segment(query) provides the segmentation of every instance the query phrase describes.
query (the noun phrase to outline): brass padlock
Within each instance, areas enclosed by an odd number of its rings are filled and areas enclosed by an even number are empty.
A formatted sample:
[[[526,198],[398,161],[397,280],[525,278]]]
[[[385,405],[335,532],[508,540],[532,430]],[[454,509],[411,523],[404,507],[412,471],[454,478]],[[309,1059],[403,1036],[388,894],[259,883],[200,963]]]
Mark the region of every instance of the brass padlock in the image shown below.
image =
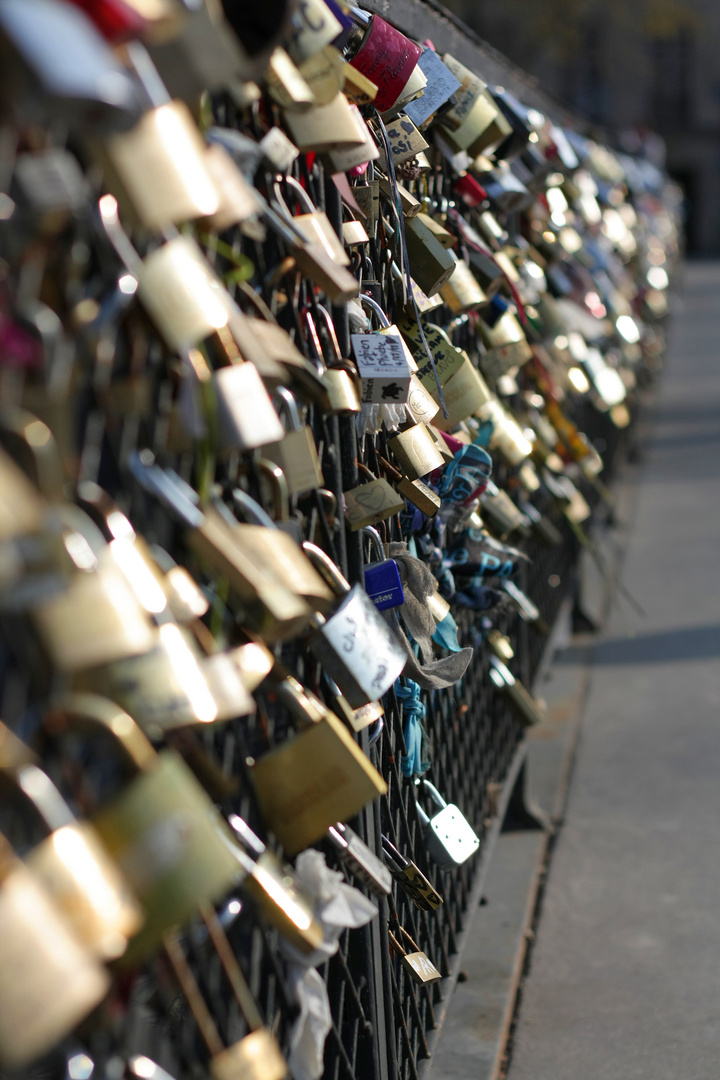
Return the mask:
[[[237,523],[223,515],[216,507],[210,506],[203,513],[188,492],[193,490],[158,467],[149,451],[130,456],[128,463],[133,475],[144,488],[171,508],[188,530],[186,538],[189,547],[212,568],[215,573],[227,579],[231,590],[240,599],[248,626],[264,636],[270,642],[282,640],[295,636],[308,626],[312,613],[306,602],[280,583],[265,565],[252,559],[240,540]]]
[[[300,733],[253,763],[252,774],[259,805],[266,823],[288,854],[295,854],[321,838],[337,820],[353,817],[368,802],[387,791],[386,783],[341,722],[317,698],[289,676],[275,687],[277,694],[303,728]]]
[[[75,545],[67,550],[81,561],[81,567],[74,573],[63,591],[32,604],[31,618],[54,666],[61,672],[70,673],[142,653],[151,648],[154,642],[153,630],[148,613],[142,609],[132,588],[107,547],[96,557],[79,533],[71,533],[67,543]]]
[[[314,93],[286,51],[278,45],[271,54],[265,74],[265,79],[268,93],[274,102],[285,110],[293,110],[302,111],[316,104]]]
[[[334,682],[338,685],[352,707],[356,708],[378,699],[387,691],[405,667],[407,656],[403,647],[365,592],[358,584],[352,588],[326,553],[315,545],[306,541],[303,545],[303,549],[320,572],[324,574],[339,598],[337,609],[326,619],[316,615],[316,629],[309,639],[310,648]]]
[[[473,72],[458,61],[450,53],[442,55],[443,62],[461,83],[460,89],[453,95],[451,107],[443,116],[438,126],[441,135],[455,151],[465,151],[473,158],[497,145],[512,132],[511,126],[487,90],[487,85]]]
[[[115,753],[119,750],[128,780],[112,798],[93,811],[89,817],[105,846],[119,866],[145,911],[145,923],[131,941],[121,963],[135,963],[156,949],[166,931],[189,920],[200,903],[209,902],[222,895],[242,874],[232,834],[185,763],[174,751],[165,750],[158,754],[132,718],[111,701],[93,694],[76,694],[59,698],[44,718],[45,729],[54,736],[73,731],[110,735]]]
[[[443,904],[443,899],[428,879],[413,861],[403,856],[387,837],[383,835],[382,840],[383,854],[389,866],[391,874],[416,906],[422,910],[435,910]]]
[[[359,166],[366,166],[379,158],[380,152],[371,132],[357,105],[351,103],[350,110],[357,135],[359,141],[351,146],[331,148],[327,151],[326,155],[330,168],[335,172],[346,172]],[[348,64],[345,70],[351,70]]]
[[[405,237],[410,270],[413,278],[429,298],[440,291],[452,275],[456,264],[455,256],[445,248],[427,226],[420,219],[418,215],[405,219]]]
[[[287,1075],[287,1066],[278,1044],[269,1029],[264,1026],[247,984],[214,909],[204,906],[202,914],[211,939],[216,948],[233,993],[250,1033],[229,1048],[225,1046],[182,948],[177,933],[165,934],[164,943],[165,951],[192,1015],[210,1054],[209,1072],[213,1080],[283,1080]]]
[[[360,881],[375,895],[381,897],[390,894],[392,883],[392,876],[383,863],[365,842],[348,825],[338,822],[328,830],[328,839],[333,845],[341,861],[351,874]]]
[[[398,491],[412,504],[428,517],[434,517],[440,508],[441,502],[440,496],[421,480],[417,479],[411,480],[405,476],[395,482]]]
[[[466,313],[488,303],[488,298],[480,286],[468,264],[463,260],[458,260],[450,277],[440,290],[440,294],[452,313],[458,315]]]
[[[330,415],[340,415],[359,412],[361,408],[355,369],[351,362],[343,358],[330,314],[325,307],[318,306],[318,310],[323,318],[330,345],[334,355],[320,377],[326,392],[321,400],[323,411]],[[318,356],[318,362],[323,365],[324,352],[311,311],[307,309],[302,313],[303,325],[308,329],[308,335]]]
[[[376,239],[380,215],[380,179],[373,178],[363,184],[359,183],[352,188],[353,195],[364,216],[364,224],[370,239]]]
[[[405,428],[398,434],[389,439],[387,445],[394,455],[404,475],[411,480],[420,479],[446,464],[425,424],[416,424]]]
[[[240,883],[240,888],[250,896],[268,922],[279,930],[293,946],[305,954],[313,953],[324,941],[323,927],[314,916],[312,901],[304,892],[296,880],[292,868],[283,862],[259,839],[242,818],[232,813],[228,820],[242,849],[240,861],[247,874]]]
[[[314,366],[304,357],[286,331],[272,318],[271,313],[265,305],[257,303],[261,318],[250,318],[238,309],[232,312],[229,325],[242,357],[256,367],[266,385],[271,389],[284,384],[309,402],[316,403],[323,399],[324,387]],[[249,294],[257,302],[255,295],[251,290]]]
[[[386,125],[385,131],[389,145],[393,168],[415,157],[421,152],[428,148],[428,143],[410,118],[401,112],[397,117]],[[379,164],[384,172],[388,171],[388,163],[385,151],[385,143],[383,139],[380,150]]]
[[[233,493],[233,506],[241,518],[248,518],[253,524],[238,523],[237,532],[240,539],[252,557],[266,561],[270,568],[285,585],[308,602],[317,611],[327,613],[333,606],[334,594],[295,540],[278,526],[262,507],[245,492],[237,487]]]
[[[399,496],[388,481],[382,478],[372,477],[369,482],[344,492],[345,508],[344,512],[345,520],[351,531],[355,532],[368,525],[376,524],[403,511],[405,503],[403,498]]]
[[[335,232],[325,212],[317,209],[301,184],[291,176],[286,176],[283,181],[291,190],[295,199],[303,208],[304,212],[298,215],[291,215],[283,197],[280,184],[277,180],[273,186],[275,198],[288,216],[292,216],[293,226],[299,230],[307,243],[320,245],[329,257],[340,266],[349,267],[350,261],[341,241]]]
[[[424,951],[420,950],[409,934],[398,924],[400,932],[407,941],[413,951],[409,952],[403,947],[392,932],[388,930],[392,950],[400,957],[403,968],[409,973],[414,981],[420,985],[430,985],[442,980],[442,975]]]
[[[121,208],[145,228],[158,230],[170,225],[217,213],[220,207],[220,199],[206,162],[206,148],[199,130],[187,106],[180,101],[171,101],[145,113],[136,126],[129,132],[114,136],[105,143],[104,150],[107,160],[105,184],[121,203]]]
[[[343,26],[324,0],[307,0],[294,11],[292,25],[289,37],[288,49],[295,62],[299,64],[314,56],[336,39],[341,34]]]
[[[334,99],[338,92],[343,91],[345,80],[345,74],[349,67],[344,61],[340,52],[331,45],[324,47],[316,53],[299,64],[299,70],[313,94],[314,104],[319,105],[325,105]]]
[[[226,451],[256,449],[283,438],[284,429],[256,367],[250,363],[242,363],[218,369],[211,375],[216,393],[220,447]]]
[[[285,214],[281,207],[274,208],[268,205],[264,211],[265,221],[288,247],[299,269],[305,274],[336,304],[345,303],[359,294],[359,282],[345,267],[341,266],[332,259],[321,244],[308,243],[302,233],[294,224],[293,219]]]
[[[490,656],[490,665],[489,674],[493,684],[506,695],[515,712],[525,725],[530,726],[542,722],[544,717],[538,704],[529,693],[522,683],[512,674],[505,664],[497,655]]]
[[[37,874],[14,856],[6,839],[0,835],[0,954],[4,957],[0,982],[0,1064],[7,1069],[20,1069],[41,1057],[67,1035],[99,1004],[109,988],[109,976],[94,956],[79,943]]]
[[[268,443],[263,449],[263,456],[279,465],[283,470],[291,495],[301,495],[323,486],[323,478],[314,437],[310,427],[302,424],[294,396],[287,388],[279,387],[275,392],[281,409],[288,418],[290,428],[281,440]]]
[[[302,112],[286,112],[284,118],[293,140],[301,152],[324,152],[361,145],[364,141],[357,128],[350,105],[344,94],[340,92],[327,104],[320,106],[314,106]]]
[[[0,786],[13,802],[20,799],[49,835],[30,850],[24,860],[38,876],[66,919],[78,941],[100,959],[106,961],[116,959],[124,953],[129,939],[141,926],[143,918],[140,906],[91,825],[77,820],[49,777],[33,763],[0,770]]]

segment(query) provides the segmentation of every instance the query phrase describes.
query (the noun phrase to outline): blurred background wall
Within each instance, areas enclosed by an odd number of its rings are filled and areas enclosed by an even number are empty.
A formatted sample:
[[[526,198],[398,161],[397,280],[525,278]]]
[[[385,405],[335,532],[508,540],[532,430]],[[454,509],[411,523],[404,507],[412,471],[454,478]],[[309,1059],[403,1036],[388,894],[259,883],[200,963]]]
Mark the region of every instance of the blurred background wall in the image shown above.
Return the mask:
[[[596,125],[617,132],[624,149],[635,150],[639,131],[645,138],[648,153],[661,164],[666,151],[668,171],[681,183],[686,195],[688,248],[691,253],[706,255],[720,253],[720,0],[444,0],[447,6],[483,38],[540,79],[545,88]],[[665,143],[647,136],[648,128],[662,136]]]

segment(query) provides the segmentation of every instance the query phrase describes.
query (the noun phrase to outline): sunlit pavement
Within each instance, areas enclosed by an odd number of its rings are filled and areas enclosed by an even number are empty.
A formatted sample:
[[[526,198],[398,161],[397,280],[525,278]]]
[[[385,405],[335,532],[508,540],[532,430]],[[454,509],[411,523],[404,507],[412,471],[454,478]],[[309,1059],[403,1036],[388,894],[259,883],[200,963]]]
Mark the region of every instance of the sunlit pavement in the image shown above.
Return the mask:
[[[508,1076],[510,1080],[712,1080],[720,1074],[720,492],[720,263],[688,264],[671,332],[669,356],[656,405],[622,577],[647,614],[643,619],[617,597],[595,650],[591,681],[565,819],[553,854],[529,972],[523,987]]]

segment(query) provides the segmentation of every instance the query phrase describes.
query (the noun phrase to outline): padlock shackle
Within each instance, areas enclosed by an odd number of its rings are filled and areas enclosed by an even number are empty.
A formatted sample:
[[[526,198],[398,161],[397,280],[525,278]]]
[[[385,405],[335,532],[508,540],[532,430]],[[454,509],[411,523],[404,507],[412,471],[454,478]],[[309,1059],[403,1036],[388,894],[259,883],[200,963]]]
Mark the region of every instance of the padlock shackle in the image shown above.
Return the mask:
[[[67,826],[76,826],[78,823],[70,808],[55,785],[43,770],[33,764],[27,764],[10,768],[0,768],[0,793],[21,798],[30,806],[49,834]]]
[[[193,528],[200,527],[205,521],[204,515],[172,476],[156,464],[154,457],[149,450],[131,453],[126,461],[133,477],[145,491],[173,510],[186,526]]]
[[[382,539],[378,531],[374,526],[369,525],[362,528],[362,533],[370,538],[371,544],[374,548],[380,562],[386,561],[386,558]]]
[[[313,360],[317,365],[319,374],[324,374],[325,364],[321,342],[318,334],[313,313],[307,304],[302,310],[299,315],[301,332],[306,327],[307,331],[302,334],[305,344],[308,345],[308,336],[312,342],[313,348],[317,355]]]
[[[317,304],[317,310],[323,317],[331,344],[335,355],[336,362],[346,362],[342,355],[337,336],[333,320],[327,309],[322,304]]]
[[[21,444],[22,449],[30,459],[33,474],[29,478],[47,500],[56,503],[64,500],[64,479],[62,471],[61,456],[55,439],[49,427],[40,419],[25,409],[14,408],[0,412],[0,440],[4,445],[7,440]],[[7,451],[17,460],[12,448],[6,446]]]
[[[235,488],[232,493],[234,509],[239,513],[239,516],[251,521],[255,524],[274,530],[278,529],[278,527],[270,515],[266,512],[262,506],[245,491],[239,488]]]
[[[278,408],[280,412],[285,411],[289,418],[291,431],[301,431],[303,427],[298,408],[296,398],[288,388],[283,386],[279,386],[274,389],[273,394],[273,399],[279,399]]]
[[[297,179],[290,175],[283,176],[283,182],[292,188],[297,198],[307,213],[317,213],[317,208],[308,194]],[[274,191],[277,189],[274,183]]]
[[[371,297],[361,292],[359,299],[362,306],[370,309],[377,317],[383,328],[388,328],[392,325],[387,315],[379,304]]]
[[[325,579],[338,596],[343,596],[351,591],[351,586],[333,561],[320,547],[309,541],[303,541],[302,549],[318,571]]]
[[[440,794],[438,790],[429,780],[422,778],[415,778],[415,786],[426,789],[432,799],[441,810],[446,808],[448,804]],[[420,813],[420,807],[418,802],[418,810]]]
[[[159,757],[149,740],[132,717],[112,701],[97,694],[83,693],[69,693],[56,698],[43,718],[44,729],[52,736],[70,731],[89,730],[96,733],[100,731],[109,733],[121,750],[125,759],[138,774],[151,771],[157,764]]]
[[[404,856],[400,852],[383,833],[381,839],[383,854],[386,860],[397,868],[396,872],[400,873],[410,865],[410,861]]]

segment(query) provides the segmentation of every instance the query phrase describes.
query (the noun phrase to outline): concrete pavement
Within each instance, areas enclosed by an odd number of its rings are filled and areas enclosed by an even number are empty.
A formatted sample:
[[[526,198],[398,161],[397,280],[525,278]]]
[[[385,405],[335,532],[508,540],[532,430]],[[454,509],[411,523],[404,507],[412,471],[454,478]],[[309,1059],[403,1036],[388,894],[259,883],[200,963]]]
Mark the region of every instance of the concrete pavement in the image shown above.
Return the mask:
[[[643,620],[617,598],[594,651],[591,681],[565,819],[552,858],[529,973],[524,983],[507,1080],[715,1080],[720,1074],[720,262],[689,265],[674,322],[622,576],[647,613]],[[579,654],[571,648],[559,658],[560,663],[579,664]]]

